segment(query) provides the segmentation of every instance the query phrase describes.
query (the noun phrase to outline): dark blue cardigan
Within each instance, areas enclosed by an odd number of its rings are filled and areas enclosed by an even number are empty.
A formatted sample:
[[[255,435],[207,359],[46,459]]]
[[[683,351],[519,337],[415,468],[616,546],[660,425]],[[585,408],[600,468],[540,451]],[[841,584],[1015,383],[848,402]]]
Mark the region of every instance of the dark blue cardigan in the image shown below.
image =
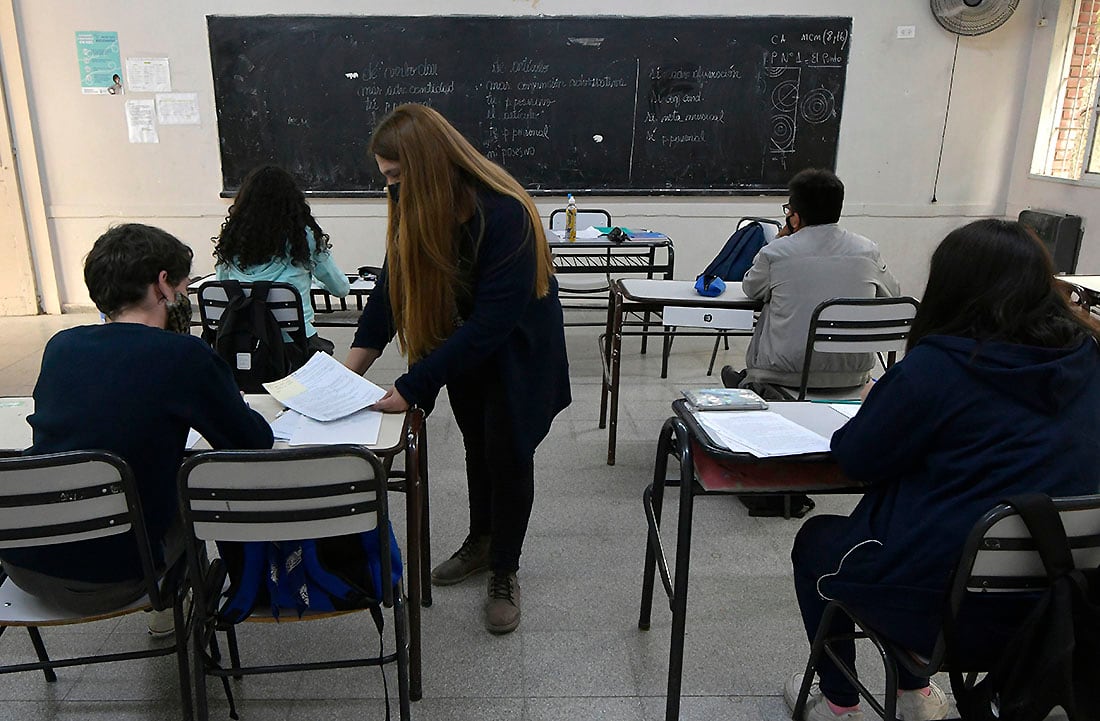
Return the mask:
[[[395,386],[408,403],[430,408],[442,386],[481,370],[484,384],[499,384],[503,389],[517,454],[529,457],[548,431],[553,417],[571,402],[562,311],[557,292],[557,281],[552,277],[550,291],[544,298],[534,298],[536,247],[525,207],[513,198],[483,190],[478,193],[478,213],[459,230],[459,263],[472,257],[470,301],[459,301],[459,313],[463,321],[439,347],[418,361],[396,380]],[[360,321],[352,346],[382,350],[395,336],[388,290],[388,265],[384,268]]]
[[[844,549],[873,538],[844,560],[845,576],[898,587],[897,603],[916,612],[936,613],[966,536],[977,520],[1000,500],[1021,492],[1038,491],[1058,496],[1096,493],[1100,487],[1100,351],[1093,339],[1066,350],[993,343],[978,347],[975,341],[958,337],[928,336],[880,379],[855,417],[832,436],[832,454],[849,478],[873,485],[851,514],[848,531],[835,541]]]
[[[61,331],[47,343],[34,393],[35,411],[27,420],[33,431],[31,454],[100,449],[115,452],[129,463],[136,481],[155,561],[161,559],[161,542],[178,513],[177,475],[184,453],[189,427],[198,430],[214,448],[271,448],[273,435],[265,419],[245,405],[228,366],[200,339],[134,323],[110,323],[105,325],[83,326]],[[131,536],[120,536],[28,549],[1,551],[0,557],[20,567],[60,578],[106,583],[142,577],[142,569]]]

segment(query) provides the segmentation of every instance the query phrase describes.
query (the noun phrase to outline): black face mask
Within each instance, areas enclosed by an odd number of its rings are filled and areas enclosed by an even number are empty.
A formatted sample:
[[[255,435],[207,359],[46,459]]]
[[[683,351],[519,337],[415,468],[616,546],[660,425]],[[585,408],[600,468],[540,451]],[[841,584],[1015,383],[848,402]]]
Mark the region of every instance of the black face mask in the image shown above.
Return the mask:
[[[386,186],[389,197],[395,205],[399,203],[400,191],[400,182],[396,183],[393,183]]]
[[[190,334],[191,321],[192,317],[192,307],[190,299],[186,294],[177,292],[175,301],[166,304],[167,315],[166,322],[166,330],[173,332],[185,334]]]

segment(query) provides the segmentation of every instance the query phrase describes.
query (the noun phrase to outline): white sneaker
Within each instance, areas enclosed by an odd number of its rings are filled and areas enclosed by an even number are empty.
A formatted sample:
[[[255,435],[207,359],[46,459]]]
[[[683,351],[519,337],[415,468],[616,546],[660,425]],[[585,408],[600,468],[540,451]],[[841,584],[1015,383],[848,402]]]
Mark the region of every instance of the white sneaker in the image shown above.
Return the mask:
[[[815,680],[811,685],[804,712],[804,721],[863,721],[864,717],[862,710],[857,709],[837,714],[829,707],[828,702],[821,692],[818,684]],[[784,686],[784,699],[789,709],[793,712],[804,675],[803,673],[797,673],[790,676]]]
[[[149,635],[155,638],[165,638],[174,634],[174,616],[172,607],[160,611],[152,610],[146,612],[147,626]]]
[[[935,721],[946,718],[950,711],[950,705],[944,692],[934,683],[930,682],[931,692],[927,697],[917,690],[902,691],[898,696],[896,710],[898,718],[902,721]]]
[[[166,638],[173,635],[175,630],[173,608],[170,607],[160,611],[152,610],[146,611],[147,627],[149,635],[155,638]],[[184,619],[187,620],[190,614],[193,599],[191,590],[189,588],[184,601]]]

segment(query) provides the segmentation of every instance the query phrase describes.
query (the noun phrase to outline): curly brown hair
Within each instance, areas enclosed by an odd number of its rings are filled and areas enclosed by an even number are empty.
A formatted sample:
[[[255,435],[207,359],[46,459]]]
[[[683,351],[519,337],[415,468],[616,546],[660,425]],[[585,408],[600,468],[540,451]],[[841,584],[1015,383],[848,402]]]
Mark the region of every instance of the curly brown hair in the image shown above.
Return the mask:
[[[220,235],[211,239],[216,243],[213,254],[217,263],[245,268],[266,263],[275,258],[288,257],[295,266],[313,270],[312,252],[326,252],[330,249],[329,239],[312,215],[310,208],[294,179],[286,170],[274,165],[264,165],[253,169],[245,178],[222,226]],[[310,248],[306,227],[311,230],[314,243]]]

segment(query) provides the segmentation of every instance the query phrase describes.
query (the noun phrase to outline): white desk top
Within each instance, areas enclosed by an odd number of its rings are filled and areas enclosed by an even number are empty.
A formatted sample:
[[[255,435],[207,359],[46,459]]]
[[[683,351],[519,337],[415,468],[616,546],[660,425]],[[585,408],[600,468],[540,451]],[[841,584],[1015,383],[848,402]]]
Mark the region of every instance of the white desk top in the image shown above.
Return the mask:
[[[769,402],[768,411],[775,413],[827,439],[831,438],[833,433],[845,424],[850,419],[846,414],[827,403],[804,401]],[[741,411],[723,411],[730,414],[729,418],[736,419]],[[685,410],[693,414],[697,412],[689,405],[685,405]],[[724,445],[711,437],[712,444],[720,447]]]
[[[20,452],[32,444],[32,434],[30,426],[26,422],[26,417],[32,413],[34,408],[33,398],[28,397],[0,397],[0,452]],[[366,446],[375,451],[386,451],[401,447],[404,442],[402,431],[404,427],[405,414],[384,414],[377,442]],[[278,401],[266,394],[252,394],[245,396],[249,406],[270,421],[284,408]],[[210,450],[204,439],[196,445],[195,450]],[[277,441],[275,448],[283,448],[288,447],[284,441]]]
[[[1060,275],[1055,278],[1080,287],[1092,292],[1100,294],[1100,275]]]
[[[762,304],[758,301],[750,299],[743,293],[740,282],[728,283],[724,292],[718,297],[708,297],[698,294],[694,288],[694,281],[684,280],[635,279],[622,278],[616,281],[627,300],[638,302],[652,302],[673,305],[757,308]]]

